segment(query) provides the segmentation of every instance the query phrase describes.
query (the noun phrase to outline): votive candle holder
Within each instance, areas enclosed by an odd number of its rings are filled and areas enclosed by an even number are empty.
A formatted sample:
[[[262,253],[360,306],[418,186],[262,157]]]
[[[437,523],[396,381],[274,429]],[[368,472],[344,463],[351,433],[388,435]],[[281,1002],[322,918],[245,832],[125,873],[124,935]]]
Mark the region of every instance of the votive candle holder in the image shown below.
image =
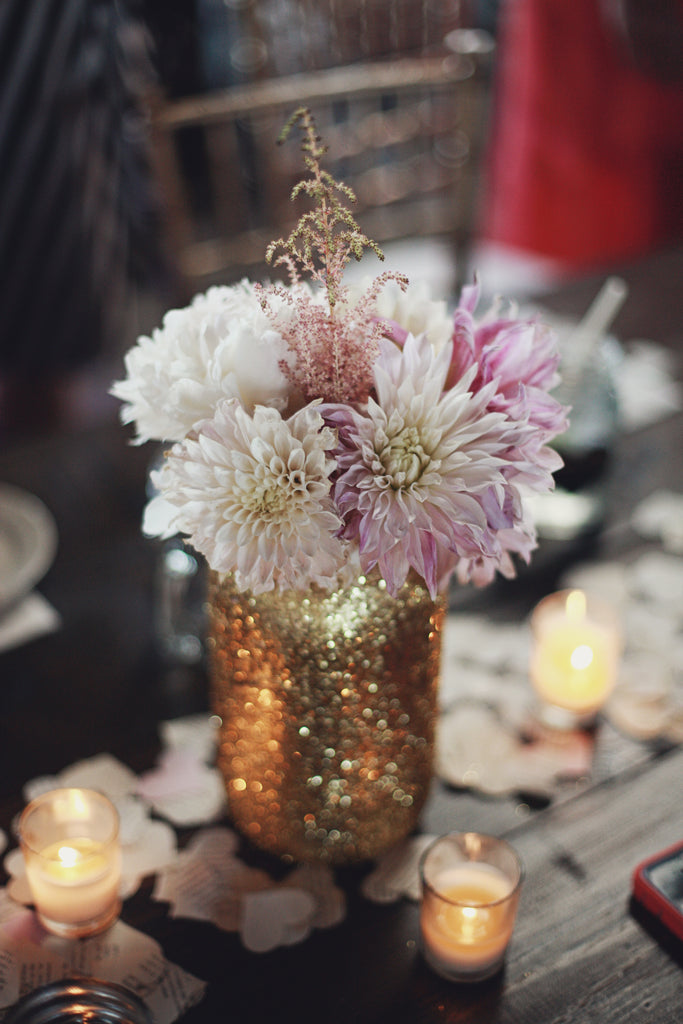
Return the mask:
[[[427,964],[442,977],[453,982],[479,982],[496,974],[502,967],[514,927],[524,873],[522,862],[513,847],[504,840],[473,831],[444,835],[430,845],[421,857],[420,868],[422,891],[420,922],[422,952]]]
[[[621,651],[621,632],[616,610],[606,602],[575,588],[550,594],[535,607],[530,620],[532,639],[530,663],[530,677],[538,702],[538,715],[546,725],[571,729],[591,722],[606,703],[616,683]]]
[[[50,791],[38,797],[27,806],[20,817],[18,831],[29,885],[38,918],[47,930],[62,937],[73,938],[90,935],[103,931],[117,919],[121,905],[119,893],[121,870],[118,812],[109,799],[97,791],[80,788],[64,788]]]

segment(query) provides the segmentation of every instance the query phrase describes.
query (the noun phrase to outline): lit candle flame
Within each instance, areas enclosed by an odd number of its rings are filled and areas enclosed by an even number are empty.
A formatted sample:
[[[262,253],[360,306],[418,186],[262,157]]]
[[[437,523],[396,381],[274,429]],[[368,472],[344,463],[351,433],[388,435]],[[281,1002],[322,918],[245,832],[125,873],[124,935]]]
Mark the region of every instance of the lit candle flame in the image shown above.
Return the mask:
[[[593,661],[594,654],[592,649],[589,645],[583,644],[574,649],[570,657],[570,662],[573,669],[578,670],[585,670]]]
[[[585,619],[586,615],[586,596],[581,590],[573,590],[567,596],[565,605],[567,618],[573,622],[579,622]]]
[[[61,863],[67,867],[72,867],[77,863],[80,857],[79,852],[72,847],[68,846],[59,847],[58,854]]]

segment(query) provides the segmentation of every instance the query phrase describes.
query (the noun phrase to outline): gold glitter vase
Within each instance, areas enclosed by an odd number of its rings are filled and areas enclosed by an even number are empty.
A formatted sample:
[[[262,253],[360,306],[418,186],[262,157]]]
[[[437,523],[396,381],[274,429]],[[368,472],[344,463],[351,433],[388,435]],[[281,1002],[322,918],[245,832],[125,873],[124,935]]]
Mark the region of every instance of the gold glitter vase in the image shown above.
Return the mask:
[[[236,590],[231,577],[210,578],[208,646],[213,709],[221,720],[218,763],[226,784],[230,814],[235,824],[257,847],[295,861],[324,860],[338,865],[376,857],[412,832],[428,792],[432,776],[443,602],[434,602],[422,583],[408,582],[394,599],[379,578],[362,577],[350,588],[329,594],[318,590],[253,595]]]

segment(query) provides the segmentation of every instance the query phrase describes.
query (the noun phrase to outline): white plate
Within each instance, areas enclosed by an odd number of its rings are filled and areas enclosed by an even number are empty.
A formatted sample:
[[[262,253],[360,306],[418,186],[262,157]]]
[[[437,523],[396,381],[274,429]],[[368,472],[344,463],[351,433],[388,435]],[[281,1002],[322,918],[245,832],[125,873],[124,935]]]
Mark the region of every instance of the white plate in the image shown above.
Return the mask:
[[[0,612],[28,593],[45,574],[53,560],[57,545],[57,530],[53,517],[44,504],[35,496],[16,487],[2,483],[0,487]]]

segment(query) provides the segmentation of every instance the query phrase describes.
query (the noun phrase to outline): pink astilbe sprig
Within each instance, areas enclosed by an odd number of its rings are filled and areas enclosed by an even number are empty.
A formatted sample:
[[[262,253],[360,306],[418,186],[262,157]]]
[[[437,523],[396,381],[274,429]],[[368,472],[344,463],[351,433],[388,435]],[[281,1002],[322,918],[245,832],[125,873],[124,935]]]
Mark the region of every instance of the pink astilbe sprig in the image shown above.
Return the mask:
[[[297,358],[292,362],[280,361],[280,370],[307,402],[320,398],[328,402],[348,404],[362,403],[367,399],[373,384],[373,367],[379,353],[379,342],[385,332],[384,322],[377,317],[375,305],[378,293],[389,278],[395,279],[396,275],[387,273],[379,276],[358,302],[333,313],[308,290],[301,286],[288,289],[278,285],[262,292],[264,311],[272,314],[278,330]],[[335,294],[345,300],[346,288],[340,287]],[[292,315],[283,317],[283,306],[291,311]],[[279,308],[275,313],[272,300],[278,300]]]
[[[407,286],[407,278],[391,273],[381,274],[361,299],[352,305],[347,302],[348,290],[343,283],[344,270],[351,259],[360,260],[365,250],[370,248],[382,261],[384,257],[377,244],[364,235],[341,197],[351,202],[357,201],[352,189],[334,179],[320,164],[326,150],[317,133],[311,111],[300,107],[285,125],[278,141],[283,142],[295,124],[300,123],[303,131],[302,152],[310,177],[299,182],[291,192],[292,201],[303,194],[313,202],[313,208],[303,214],[287,240],[279,239],[270,244],[266,252],[266,262],[286,267],[290,280],[291,289],[276,286],[261,290],[262,307],[273,319],[296,358],[293,362],[282,361],[280,369],[306,402],[318,399],[338,403],[364,402],[371,390],[373,366],[379,352],[379,340],[384,332],[376,313],[377,295],[388,279],[395,279],[403,289]],[[275,313],[272,300],[275,296],[288,305],[294,315],[287,317]],[[304,277],[320,289],[321,294],[312,291],[303,282]]]
[[[305,165],[312,175],[294,185],[291,195],[293,202],[302,192],[313,201],[313,209],[303,214],[287,240],[277,239],[267,247],[266,261],[286,266],[292,283],[299,282],[302,273],[324,286],[331,312],[340,297],[341,284],[344,270],[351,257],[360,260],[365,249],[371,248],[381,261],[385,258],[379,247],[362,232],[347,206],[339,198],[340,194],[352,203],[356,203],[356,196],[351,188],[335,180],[331,174],[322,168],[321,161],[327,150],[316,130],[315,122],[309,109],[302,107],[295,111],[282,130],[278,142],[282,144],[297,123],[301,123],[303,133],[301,146]]]

